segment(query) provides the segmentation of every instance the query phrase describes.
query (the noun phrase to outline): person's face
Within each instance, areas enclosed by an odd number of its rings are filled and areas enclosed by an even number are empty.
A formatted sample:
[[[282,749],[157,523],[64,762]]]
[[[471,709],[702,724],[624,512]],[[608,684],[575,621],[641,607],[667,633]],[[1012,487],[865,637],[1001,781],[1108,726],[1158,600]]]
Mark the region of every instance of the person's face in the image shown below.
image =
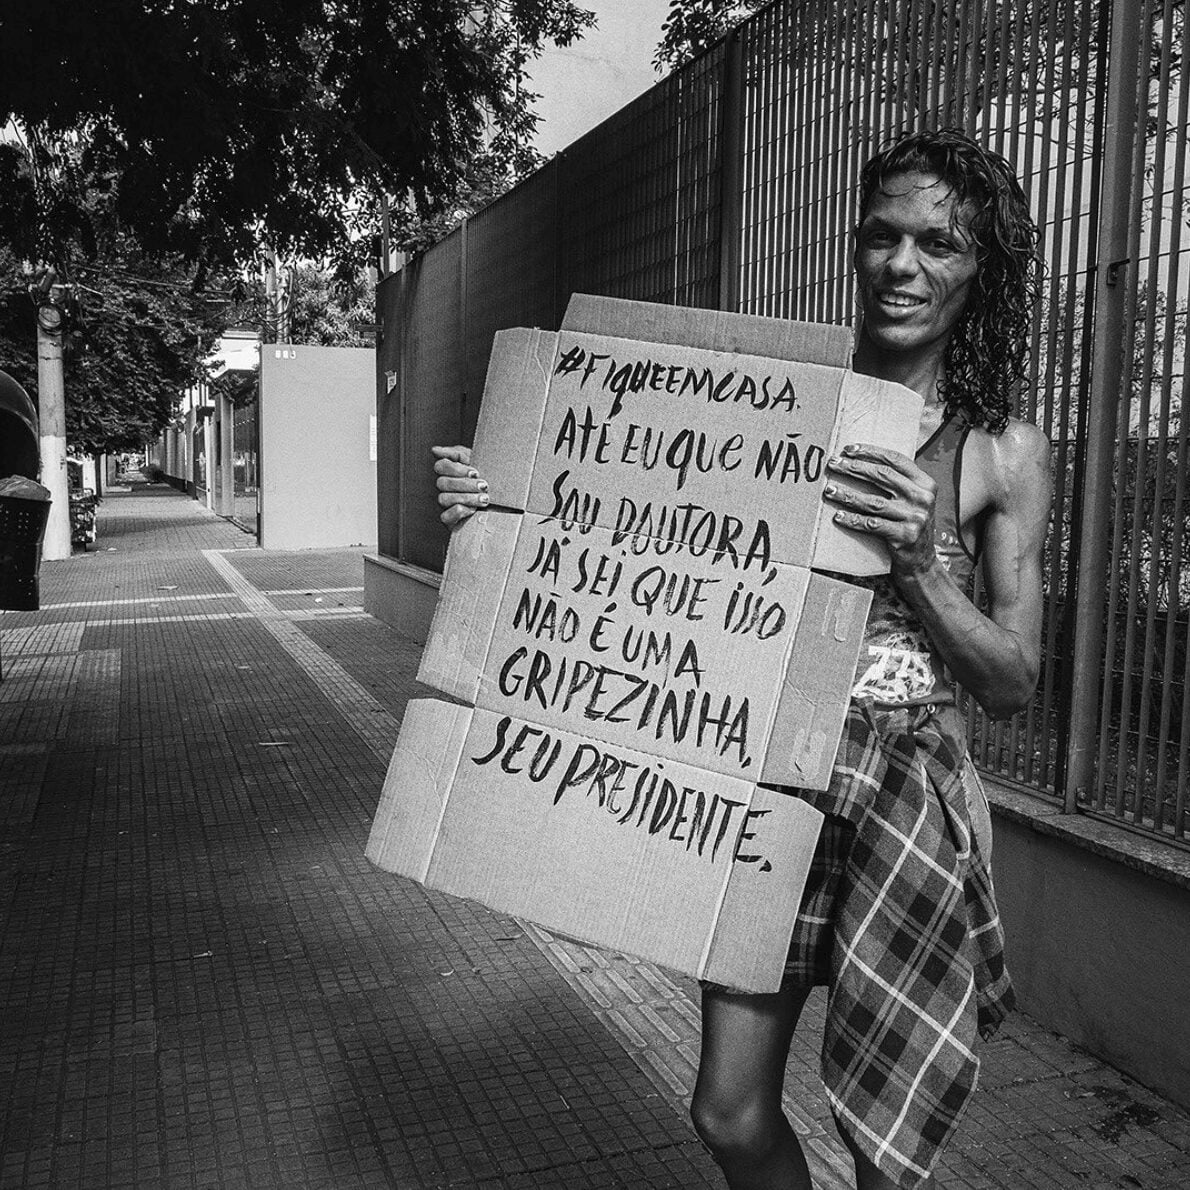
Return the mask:
[[[898,353],[915,352],[945,344],[966,306],[977,268],[975,239],[969,230],[965,211],[955,203],[949,186],[934,175],[915,172],[895,175],[872,197],[857,232],[854,259],[866,339],[879,349]]]

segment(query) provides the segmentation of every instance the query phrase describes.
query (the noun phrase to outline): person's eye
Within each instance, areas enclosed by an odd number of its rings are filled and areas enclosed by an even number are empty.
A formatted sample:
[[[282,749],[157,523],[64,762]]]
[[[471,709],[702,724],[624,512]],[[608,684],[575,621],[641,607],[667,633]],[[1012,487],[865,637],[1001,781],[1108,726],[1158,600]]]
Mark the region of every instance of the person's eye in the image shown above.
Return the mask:
[[[888,246],[893,243],[893,237],[889,232],[878,230],[871,230],[864,235],[863,239],[865,246],[876,248]]]
[[[944,238],[933,238],[926,242],[926,249],[934,255],[939,256],[953,255],[959,251],[958,246],[952,241]]]

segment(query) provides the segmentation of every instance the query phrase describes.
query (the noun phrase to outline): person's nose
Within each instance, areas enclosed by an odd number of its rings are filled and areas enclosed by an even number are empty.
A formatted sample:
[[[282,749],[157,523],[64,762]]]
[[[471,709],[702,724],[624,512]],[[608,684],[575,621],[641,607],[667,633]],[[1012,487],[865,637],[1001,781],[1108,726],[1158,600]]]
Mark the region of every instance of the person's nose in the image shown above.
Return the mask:
[[[898,241],[886,260],[885,266],[889,275],[896,277],[910,277],[916,274],[919,267],[916,245],[910,237],[903,237]]]

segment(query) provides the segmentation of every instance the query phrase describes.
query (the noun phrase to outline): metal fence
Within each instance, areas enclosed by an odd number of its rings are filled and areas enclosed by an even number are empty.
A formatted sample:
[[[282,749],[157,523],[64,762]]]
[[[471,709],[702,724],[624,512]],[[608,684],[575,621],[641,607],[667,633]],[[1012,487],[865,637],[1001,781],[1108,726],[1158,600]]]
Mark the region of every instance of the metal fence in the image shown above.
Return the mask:
[[[937,0],[792,0],[770,4],[728,39],[658,85],[381,285],[382,361],[394,398],[381,397],[381,473],[395,482],[381,501],[381,549],[407,562],[438,570],[445,547],[426,458],[431,441],[470,441],[493,331],[513,324],[556,328],[569,293],[579,291],[851,324],[855,308],[848,249],[859,169],[873,149],[904,130],[957,125],[1006,154],[1017,166],[1041,226],[1048,271],[1034,325],[1033,384],[1020,415],[1041,424],[1054,445],[1055,509],[1045,560],[1044,669],[1033,706],[1007,724],[992,724],[971,706],[969,724],[974,755],[985,770],[1076,807],[1181,841],[1185,836],[1190,709],[1186,701],[1190,572],[1183,570],[1187,441],[1180,405],[1187,366],[1186,143],[1188,134],[1184,2],[1043,0],[953,5]]]

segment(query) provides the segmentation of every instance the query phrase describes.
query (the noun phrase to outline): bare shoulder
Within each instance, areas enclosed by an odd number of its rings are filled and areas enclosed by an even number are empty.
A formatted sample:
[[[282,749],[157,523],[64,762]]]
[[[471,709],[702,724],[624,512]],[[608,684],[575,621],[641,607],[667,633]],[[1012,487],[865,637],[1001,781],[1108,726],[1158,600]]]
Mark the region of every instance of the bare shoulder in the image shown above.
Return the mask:
[[[1051,445],[1048,438],[1040,428],[1033,423],[1011,418],[1002,434],[995,436],[984,432],[985,436],[1000,454],[1003,465],[1028,467],[1040,464],[1049,465]]]
[[[982,429],[972,429],[969,442],[972,447],[970,462],[978,468],[988,503],[1003,511],[1024,511],[1028,516],[1047,515],[1051,496],[1051,446],[1047,437],[1035,424],[1011,418],[1004,432],[996,436]]]

